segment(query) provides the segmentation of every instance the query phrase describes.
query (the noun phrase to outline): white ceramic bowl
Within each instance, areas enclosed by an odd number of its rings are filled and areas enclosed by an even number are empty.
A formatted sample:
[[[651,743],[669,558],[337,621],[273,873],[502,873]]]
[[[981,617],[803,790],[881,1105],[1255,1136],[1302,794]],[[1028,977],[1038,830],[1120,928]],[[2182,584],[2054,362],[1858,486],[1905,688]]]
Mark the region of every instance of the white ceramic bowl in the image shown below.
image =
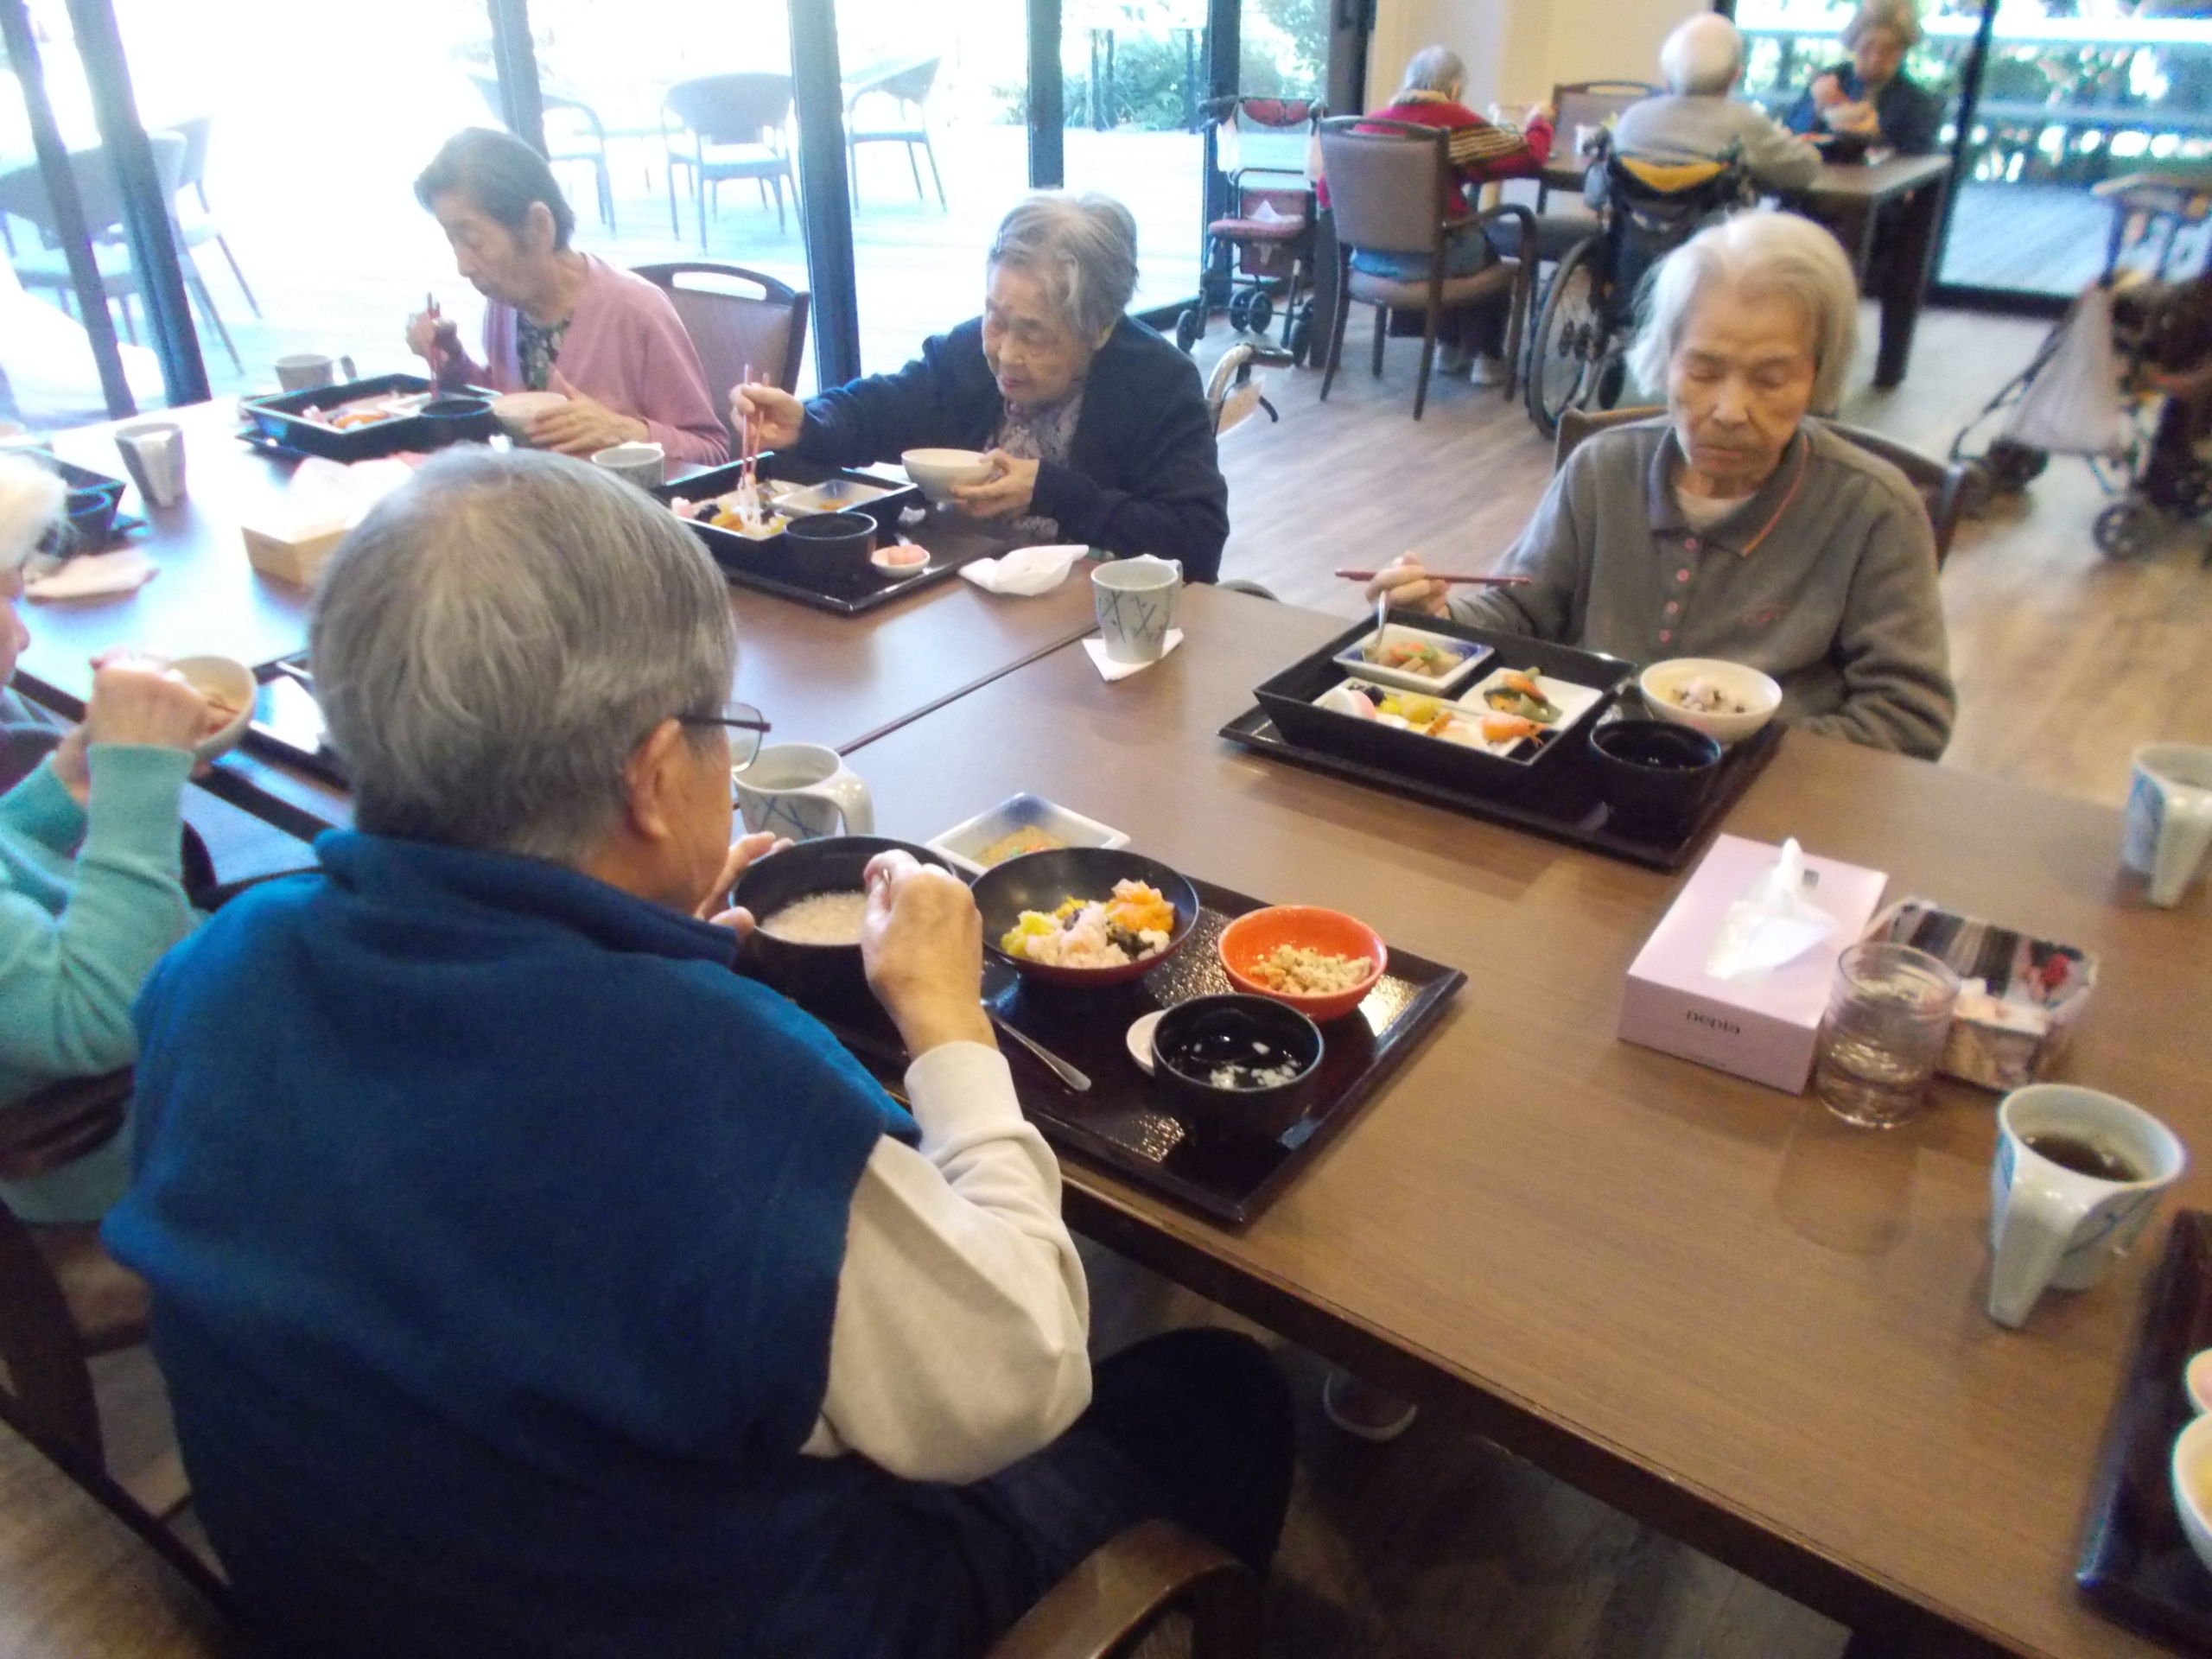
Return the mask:
[[[2209,1570],[2212,1570],[2212,1415],[2198,1416],[2182,1430],[2176,1441],[2171,1458],[2171,1485],[2177,1510],[2191,1548]]]
[[[904,452],[899,463],[931,504],[943,506],[951,500],[950,491],[956,486],[982,483],[991,476],[992,465],[981,452],[952,448],[921,448]]]
[[[237,711],[228,721],[203,737],[192,751],[196,761],[210,761],[236,747],[250,725],[258,687],[250,669],[235,660],[219,656],[203,655],[175,659],[170,666],[204,696],[218,700]]]
[[[2186,1364],[2184,1370],[2184,1386],[2195,1411],[2200,1414],[2212,1412],[2212,1349],[2207,1349],[2194,1355]]]
[[[1766,725],[1780,705],[1782,690],[1774,680],[1759,671],[1721,659],[1683,658],[1658,662],[1646,669],[1638,682],[1646,702],[1656,717],[1700,730],[1726,746],[1748,739]],[[1675,700],[1676,694],[1692,681],[1701,679],[1715,683],[1747,705],[1751,712],[1740,714],[1699,713],[1685,709]]]
[[[564,395],[554,391],[518,391],[500,396],[492,401],[492,412],[507,434],[517,442],[526,441],[530,427],[537,416],[568,402]]]

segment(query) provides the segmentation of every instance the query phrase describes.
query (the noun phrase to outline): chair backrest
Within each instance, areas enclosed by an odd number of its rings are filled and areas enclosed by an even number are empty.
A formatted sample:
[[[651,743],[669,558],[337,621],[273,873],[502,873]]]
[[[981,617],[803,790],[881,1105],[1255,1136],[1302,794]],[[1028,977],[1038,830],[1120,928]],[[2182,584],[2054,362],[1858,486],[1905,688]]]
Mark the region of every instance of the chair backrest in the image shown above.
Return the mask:
[[[1322,121],[1319,137],[1339,245],[1383,252],[1435,254],[1441,240],[1445,199],[1451,178],[1446,129],[1346,116]]]
[[[1604,126],[1632,105],[1659,92],[1659,87],[1634,80],[1600,80],[1555,85],[1553,99],[1556,131],[1571,144],[1577,126]]]
[[[87,232],[95,240],[119,230],[123,218],[121,194],[116,173],[101,145],[70,151],[70,165]],[[47,246],[59,245],[59,233],[48,195],[36,167],[18,169],[0,181],[0,211],[25,219],[35,226]],[[188,141],[181,130],[166,130],[149,133],[149,143],[165,200],[172,200],[181,185]]]
[[[768,130],[783,129],[792,105],[792,79],[786,73],[749,72],[707,76],[679,82],[667,88],[664,103],[689,130],[709,144],[760,143]]]
[[[756,378],[795,392],[806,342],[810,296],[764,274],[731,264],[711,262],[678,262],[636,267],[636,272],[667,292],[698,353],[717,407],[728,424],[727,394],[750,365]]]
[[[204,183],[212,138],[213,115],[203,115],[172,124],[168,130],[180,135],[184,140],[184,149],[180,162],[176,185],[179,189],[196,188]]]
[[[1972,475],[1967,464],[1941,460],[1872,430],[1816,416],[1821,424],[1860,448],[1897,467],[1919,493],[1929,515],[1939,569],[1946,561],[1964,510]],[[1665,412],[1661,406],[1643,406],[1596,412],[1569,409],[1560,416],[1554,443],[1554,472],[1563,467],[1569,455],[1588,437],[1608,428],[1653,417]]]
[[[874,84],[868,90],[885,93],[905,104],[925,105],[931,94],[941,64],[941,57],[932,56]]]

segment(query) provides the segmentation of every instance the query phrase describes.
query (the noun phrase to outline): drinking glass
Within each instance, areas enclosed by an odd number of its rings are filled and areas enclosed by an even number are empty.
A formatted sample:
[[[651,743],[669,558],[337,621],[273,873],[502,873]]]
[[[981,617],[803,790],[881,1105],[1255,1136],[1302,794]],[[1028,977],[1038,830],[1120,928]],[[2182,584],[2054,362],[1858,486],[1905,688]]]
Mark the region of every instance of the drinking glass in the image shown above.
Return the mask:
[[[1887,1128],[1909,1121],[1923,1108],[1927,1083],[1942,1057],[1961,985],[1958,976],[1937,957],[1911,947],[1891,943],[1861,943],[1845,950],[1839,960],[1830,1001],[1818,1035],[1815,1076],[1815,1090],[1829,1109],[1846,1121],[1862,1127]]]

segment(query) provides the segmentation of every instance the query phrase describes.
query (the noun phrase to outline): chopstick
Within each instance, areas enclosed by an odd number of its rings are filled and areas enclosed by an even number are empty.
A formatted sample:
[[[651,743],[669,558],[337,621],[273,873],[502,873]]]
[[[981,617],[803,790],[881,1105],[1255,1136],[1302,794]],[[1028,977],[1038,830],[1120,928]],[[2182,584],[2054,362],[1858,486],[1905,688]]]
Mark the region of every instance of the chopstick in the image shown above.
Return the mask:
[[[1423,571],[1427,580],[1448,585],[1516,586],[1527,584],[1533,579],[1527,575],[1471,575]],[[1381,573],[1374,569],[1340,569],[1332,573],[1339,578],[1363,582],[1372,580]]]
[[[441,372],[444,365],[445,352],[435,341],[435,323],[442,319],[442,311],[433,292],[426,290],[426,302],[425,314],[434,323],[433,338],[429,359],[434,378]]]

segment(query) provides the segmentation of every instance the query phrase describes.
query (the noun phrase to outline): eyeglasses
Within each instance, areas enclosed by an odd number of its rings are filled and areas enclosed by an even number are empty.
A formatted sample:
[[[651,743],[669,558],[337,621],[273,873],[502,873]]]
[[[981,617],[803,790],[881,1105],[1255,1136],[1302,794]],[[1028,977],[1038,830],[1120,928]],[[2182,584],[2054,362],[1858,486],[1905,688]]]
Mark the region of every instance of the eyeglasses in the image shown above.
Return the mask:
[[[711,715],[679,715],[675,716],[679,724],[721,726],[728,730],[731,761],[734,769],[748,766],[760,752],[761,736],[772,728],[757,707],[734,699],[724,703],[717,713]]]

